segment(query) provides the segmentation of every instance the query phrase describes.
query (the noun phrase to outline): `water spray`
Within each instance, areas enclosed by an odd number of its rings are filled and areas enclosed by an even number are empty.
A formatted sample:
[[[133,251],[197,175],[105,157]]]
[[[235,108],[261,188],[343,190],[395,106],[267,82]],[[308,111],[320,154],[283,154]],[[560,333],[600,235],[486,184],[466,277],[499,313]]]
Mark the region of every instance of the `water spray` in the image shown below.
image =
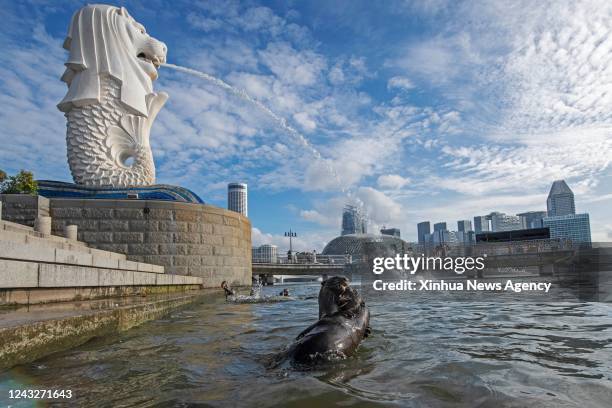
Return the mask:
[[[315,159],[322,161],[325,165],[329,173],[333,176],[341,191],[344,194],[351,200],[356,201],[360,207],[364,207],[363,202],[353,194],[351,190],[344,187],[334,166],[324,159],[320,152],[314,147],[310,141],[293,127],[287,123],[286,119],[278,115],[260,101],[252,97],[244,90],[233,86],[224,81],[209,74],[193,69],[169,63],[165,63],[161,65],[166,67],[201,78],[223,89],[255,106],[269,117],[281,128],[294,137],[299,144],[306,148]]]

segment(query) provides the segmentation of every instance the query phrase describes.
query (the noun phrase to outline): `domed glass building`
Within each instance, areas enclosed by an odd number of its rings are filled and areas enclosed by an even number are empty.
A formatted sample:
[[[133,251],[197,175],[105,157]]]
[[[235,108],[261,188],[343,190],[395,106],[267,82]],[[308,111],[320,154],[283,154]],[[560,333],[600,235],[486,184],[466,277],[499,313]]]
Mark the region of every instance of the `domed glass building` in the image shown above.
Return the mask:
[[[363,234],[347,234],[335,238],[328,243],[323,250],[322,255],[350,255],[354,257],[362,257],[366,252],[389,253],[403,253],[408,251],[410,247],[408,243],[398,237],[387,235]]]

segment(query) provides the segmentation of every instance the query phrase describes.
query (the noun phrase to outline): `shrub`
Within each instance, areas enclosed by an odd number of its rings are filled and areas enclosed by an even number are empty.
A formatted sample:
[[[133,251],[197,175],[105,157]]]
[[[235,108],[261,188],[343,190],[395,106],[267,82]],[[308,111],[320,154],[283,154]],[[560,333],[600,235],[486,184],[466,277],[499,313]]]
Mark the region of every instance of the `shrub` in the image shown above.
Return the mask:
[[[36,195],[38,188],[37,183],[34,179],[33,172],[22,170],[16,175],[7,177],[3,171],[0,171],[0,180],[2,180],[0,186],[0,193],[9,194],[29,194]]]

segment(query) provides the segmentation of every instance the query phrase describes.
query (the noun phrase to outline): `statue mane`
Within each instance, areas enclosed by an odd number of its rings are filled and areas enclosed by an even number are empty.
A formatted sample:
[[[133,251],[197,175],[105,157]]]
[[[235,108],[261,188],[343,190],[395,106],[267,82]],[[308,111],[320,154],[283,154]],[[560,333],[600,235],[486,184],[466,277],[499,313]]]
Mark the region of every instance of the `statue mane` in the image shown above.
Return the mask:
[[[65,64],[66,68],[61,80],[68,85],[68,92],[58,105],[59,111],[68,112],[73,108],[101,102],[101,75],[108,75],[118,80],[121,84],[120,98],[123,106],[134,114],[147,117],[147,96],[153,92],[152,80],[139,64],[127,27],[127,22],[134,23],[134,19],[128,13],[126,9],[107,5],[87,5],[73,15],[63,47],[69,51],[69,58]]]

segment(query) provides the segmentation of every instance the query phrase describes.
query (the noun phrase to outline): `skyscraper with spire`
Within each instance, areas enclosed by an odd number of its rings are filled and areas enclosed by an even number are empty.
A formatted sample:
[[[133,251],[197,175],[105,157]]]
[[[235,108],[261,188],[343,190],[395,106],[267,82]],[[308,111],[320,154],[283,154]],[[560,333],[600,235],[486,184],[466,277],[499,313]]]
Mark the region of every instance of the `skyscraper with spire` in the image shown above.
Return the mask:
[[[359,207],[347,204],[343,209],[342,222],[342,230],[341,235],[356,234],[363,234],[367,233],[367,216]]]
[[[547,200],[547,213],[549,217],[576,214],[574,196],[572,191],[564,180],[557,180],[553,182]]]
[[[548,216],[542,219],[542,226],[550,229],[550,237],[553,239],[562,239],[569,240],[575,243],[591,243],[591,236],[589,214],[576,214],[574,196],[572,191],[564,180],[558,180],[553,182],[547,200],[547,212]]]

